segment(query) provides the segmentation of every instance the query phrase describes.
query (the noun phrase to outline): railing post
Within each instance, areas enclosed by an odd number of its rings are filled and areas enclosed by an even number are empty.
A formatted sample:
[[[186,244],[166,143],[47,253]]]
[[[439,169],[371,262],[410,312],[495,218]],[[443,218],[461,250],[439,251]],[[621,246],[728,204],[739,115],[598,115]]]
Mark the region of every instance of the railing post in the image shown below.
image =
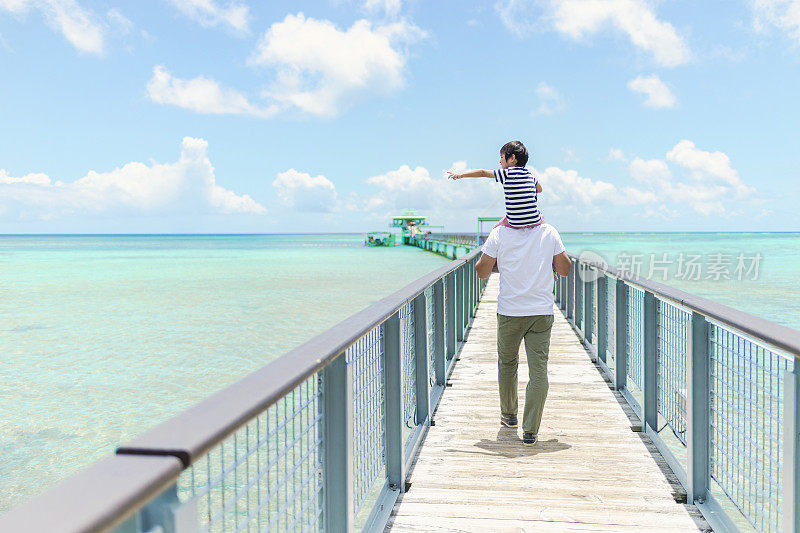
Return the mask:
[[[798,451],[800,447],[800,409],[798,409],[798,392],[800,392],[800,373],[798,367],[798,360],[795,358],[793,372],[786,372],[784,378],[783,443],[783,505],[782,509],[783,525],[783,531],[800,531],[800,469],[798,463]]]
[[[686,409],[687,419],[686,441],[687,445],[687,498],[690,505],[696,501],[704,501],[709,487],[709,326],[705,317],[697,312],[692,312],[688,337],[687,356],[687,405]]]
[[[430,401],[429,360],[428,352],[427,317],[426,293],[422,292],[414,300],[414,341],[415,353],[417,421],[417,425],[429,425]]]
[[[477,274],[475,267],[477,263],[477,257],[471,261],[470,269],[473,281],[472,286],[473,303],[472,308],[472,316],[475,317],[477,313],[477,309],[479,304],[480,294],[479,287],[480,281]]]
[[[591,329],[592,325],[593,303],[592,298],[593,282],[588,280],[584,280],[582,289],[584,296],[584,313],[583,311],[584,323],[583,325],[584,337],[588,345],[592,343],[592,331]],[[586,275],[583,278],[588,278],[592,275],[588,273],[589,268],[587,266],[584,271]]]
[[[440,279],[433,285],[434,305],[434,361],[435,383],[439,386],[444,386],[446,378],[446,355],[445,351],[446,347],[445,338],[444,293],[445,287],[444,280]]]
[[[457,349],[456,318],[456,271],[448,273],[445,279],[445,285],[447,296],[446,334],[447,344],[447,360],[454,358]]]
[[[601,272],[596,282],[598,307],[597,322],[597,346],[598,358],[605,363],[607,360],[608,323],[607,302],[607,288],[608,278]]]
[[[180,533],[184,531],[194,531],[198,523],[197,508],[196,503],[189,503],[181,504],[178,495],[177,484],[173,484],[148,503],[129,520],[114,530],[119,533],[145,531],[161,531],[165,533]]]
[[[567,307],[566,297],[567,291],[566,286],[567,288],[567,276],[559,275],[560,286],[560,290],[559,303],[562,310],[566,311]]]
[[[658,363],[657,356],[657,299],[651,291],[645,291],[643,305],[643,407],[644,423],[657,432],[657,367]]]
[[[354,513],[353,410],[353,391],[352,366],[346,363],[346,354],[341,354],[323,369],[323,388],[324,430],[325,500],[325,531],[348,531],[352,528]]]
[[[575,302],[574,298],[575,292],[574,286],[577,273],[575,270],[576,264],[574,260],[571,259],[571,267],[570,272],[566,279],[567,283],[565,296],[567,317],[570,320],[574,323],[574,312]]]
[[[389,486],[401,492],[405,491],[404,450],[403,435],[404,420],[402,393],[403,380],[402,371],[401,334],[399,312],[395,312],[384,324],[384,340],[386,397],[386,458],[387,478]]]
[[[620,390],[626,388],[627,364],[627,334],[626,330],[627,322],[627,295],[628,289],[626,284],[619,278],[616,284],[616,304],[615,309],[616,321],[615,328],[616,332],[615,369],[615,389]]]
[[[582,328],[583,312],[583,299],[582,264],[580,261],[576,261],[577,270],[576,274],[577,274],[575,281],[575,316],[574,323],[579,332]]]
[[[456,278],[454,298],[456,302],[456,337],[458,342],[462,342],[464,338],[464,317],[465,313],[464,274],[464,270],[462,266],[456,268]]]

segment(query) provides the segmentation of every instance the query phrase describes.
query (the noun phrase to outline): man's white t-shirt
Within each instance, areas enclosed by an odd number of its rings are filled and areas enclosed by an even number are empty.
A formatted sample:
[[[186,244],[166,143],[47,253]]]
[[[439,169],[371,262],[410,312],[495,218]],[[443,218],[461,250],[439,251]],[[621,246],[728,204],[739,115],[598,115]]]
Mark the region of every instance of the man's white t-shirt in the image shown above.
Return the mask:
[[[501,226],[493,228],[482,248],[482,252],[489,256],[496,258],[500,279],[497,313],[506,316],[553,315],[554,293],[553,257],[566,250],[556,229],[546,223],[533,228],[517,229]]]

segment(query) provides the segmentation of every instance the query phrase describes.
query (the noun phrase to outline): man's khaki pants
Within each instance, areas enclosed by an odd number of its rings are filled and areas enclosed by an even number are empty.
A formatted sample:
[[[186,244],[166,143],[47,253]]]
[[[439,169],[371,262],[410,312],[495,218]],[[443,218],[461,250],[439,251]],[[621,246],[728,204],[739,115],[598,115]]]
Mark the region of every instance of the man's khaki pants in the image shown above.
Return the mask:
[[[548,390],[547,365],[552,325],[554,319],[553,315],[546,315],[522,317],[506,316],[497,314],[498,326],[497,332],[498,350],[499,388],[501,407],[501,413],[505,416],[516,416],[518,411],[517,387],[518,383],[518,356],[520,344],[524,338],[529,372],[529,381],[527,385],[522,428],[524,432],[538,435],[544,405]]]

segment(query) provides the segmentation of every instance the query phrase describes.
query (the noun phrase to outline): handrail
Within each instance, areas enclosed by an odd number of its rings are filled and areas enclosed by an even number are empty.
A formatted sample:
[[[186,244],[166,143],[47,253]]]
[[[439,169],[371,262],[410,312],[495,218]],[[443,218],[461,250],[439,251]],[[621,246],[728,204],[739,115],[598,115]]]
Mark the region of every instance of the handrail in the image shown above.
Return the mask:
[[[456,340],[460,342],[479,300],[481,286],[472,267],[480,252],[476,250],[412,282],[396,292],[348,318],[235,383],[119,447],[114,456],[107,457],[61,482],[46,492],[0,516],[0,531],[29,530],[83,532],[107,531],[120,526],[125,531],[148,531],[160,524],[170,530],[180,521],[189,528],[196,527],[196,515],[180,512],[178,479],[181,474],[216,447],[222,446],[269,409],[275,409],[278,401],[308,388],[311,378],[325,384],[326,393],[317,400],[325,404],[324,440],[333,437],[333,444],[321,440],[326,455],[337,453],[347,425],[344,420],[352,416],[353,405],[341,406],[335,399],[342,388],[349,389],[352,402],[352,382],[339,382],[347,350],[378,330],[397,336],[403,310],[414,309],[421,317],[412,338],[417,344],[426,342],[428,325],[423,304],[432,302],[423,293],[435,285],[432,293],[437,336],[446,334],[447,354],[439,343],[429,357],[436,357],[436,391],[424,392],[422,403],[437,402],[445,383],[444,368],[453,369]],[[334,484],[325,488],[325,520],[338,524],[336,515],[347,511],[339,504],[352,498],[352,480],[332,478]],[[387,520],[393,497],[397,497],[397,470],[387,457],[388,480],[379,503],[372,507],[371,524]],[[428,391],[427,372],[428,357],[424,348],[413,357],[418,358],[416,384],[417,390]],[[425,428],[418,426],[412,440],[401,443],[400,452],[394,442],[390,455],[414,449],[421,442]],[[386,344],[386,362],[389,366],[392,349],[393,379],[399,379],[397,373],[405,364],[396,360],[407,356]],[[400,402],[399,390],[386,386],[394,407]],[[411,458],[406,456],[398,472],[404,473]],[[341,468],[332,456],[325,468]],[[340,487],[351,494],[343,500],[339,497]],[[430,425],[429,412],[420,424]],[[336,428],[334,420],[342,421],[343,428]],[[342,520],[352,528],[351,517]],[[418,394],[407,389],[403,394]],[[445,343],[444,336],[436,342]]]
[[[463,258],[455,260],[406,286],[398,291],[348,318],[237,382],[119,447],[117,454],[170,455],[178,457],[186,467],[192,463],[258,413],[269,407],[305,380],[320,370],[341,354],[363,334],[382,323],[406,303],[412,300],[437,280],[458,268],[479,253],[474,251]]]
[[[156,495],[175,482],[183,468],[179,460],[173,457],[108,456],[58,484],[46,492],[31,499],[19,506],[0,516],[0,531],[17,532],[85,532],[108,531],[120,525]]]
[[[796,358],[800,358],[800,331],[781,325],[766,319],[684,291],[640,276],[636,276],[609,266],[583,261],[577,254],[568,253],[570,257],[594,268],[612,275],[627,282],[671,300],[691,310],[696,311],[708,317],[726,324],[742,332],[760,339],[777,348],[790,352]]]
[[[800,531],[800,332],[652,280],[570,255],[574,267],[568,276],[559,278],[555,288],[556,302],[604,374],[641,420],[641,431],[649,436],[686,490],[688,503],[696,505],[715,531],[738,531],[741,527],[764,531]],[[595,270],[599,275],[584,276],[587,270]]]

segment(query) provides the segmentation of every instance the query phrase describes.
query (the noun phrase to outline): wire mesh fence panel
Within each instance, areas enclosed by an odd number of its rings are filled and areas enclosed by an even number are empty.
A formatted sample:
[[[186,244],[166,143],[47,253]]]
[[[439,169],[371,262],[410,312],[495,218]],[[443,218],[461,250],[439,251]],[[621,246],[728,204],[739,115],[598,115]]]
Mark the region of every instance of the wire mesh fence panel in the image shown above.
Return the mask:
[[[424,290],[426,305],[426,330],[427,340],[428,368],[429,382],[432,387],[435,383],[435,326],[434,303],[434,291],[432,286]]]
[[[616,358],[616,290],[617,280],[610,276],[606,276],[606,295],[606,362],[607,366],[612,369],[615,368]]]
[[[685,446],[686,442],[686,406],[687,392],[686,385],[687,327],[691,316],[688,311],[669,302],[657,298],[656,338],[657,410],[676,438]],[[660,433],[663,428],[658,428]]]
[[[784,391],[783,381],[785,372],[793,370],[793,359],[769,348],[749,337],[720,324],[709,321],[710,396],[710,476],[758,531],[777,531],[781,529],[783,430],[782,419]]]
[[[400,308],[401,355],[401,359],[403,382],[403,395],[404,422],[403,435],[406,445],[410,444],[408,438],[417,424],[416,415],[416,365],[414,335],[414,304],[412,300]]]
[[[636,286],[629,285],[627,292],[628,296],[627,307],[626,333],[627,337],[627,373],[629,388],[635,388],[630,386],[632,384],[637,389],[641,390],[642,377],[642,326],[644,291]]]
[[[194,506],[198,521],[197,530],[202,532],[281,531],[322,531],[324,516],[324,493],[322,393],[321,381],[318,374],[302,383],[275,404],[255,417],[182,473],[178,480],[178,495],[182,506]]]
[[[386,427],[385,404],[385,393],[383,328],[380,326],[373,329],[358,340],[345,353],[347,364],[352,366],[353,394],[353,447],[354,511],[356,516],[369,497],[376,482],[385,480],[385,433]]]

